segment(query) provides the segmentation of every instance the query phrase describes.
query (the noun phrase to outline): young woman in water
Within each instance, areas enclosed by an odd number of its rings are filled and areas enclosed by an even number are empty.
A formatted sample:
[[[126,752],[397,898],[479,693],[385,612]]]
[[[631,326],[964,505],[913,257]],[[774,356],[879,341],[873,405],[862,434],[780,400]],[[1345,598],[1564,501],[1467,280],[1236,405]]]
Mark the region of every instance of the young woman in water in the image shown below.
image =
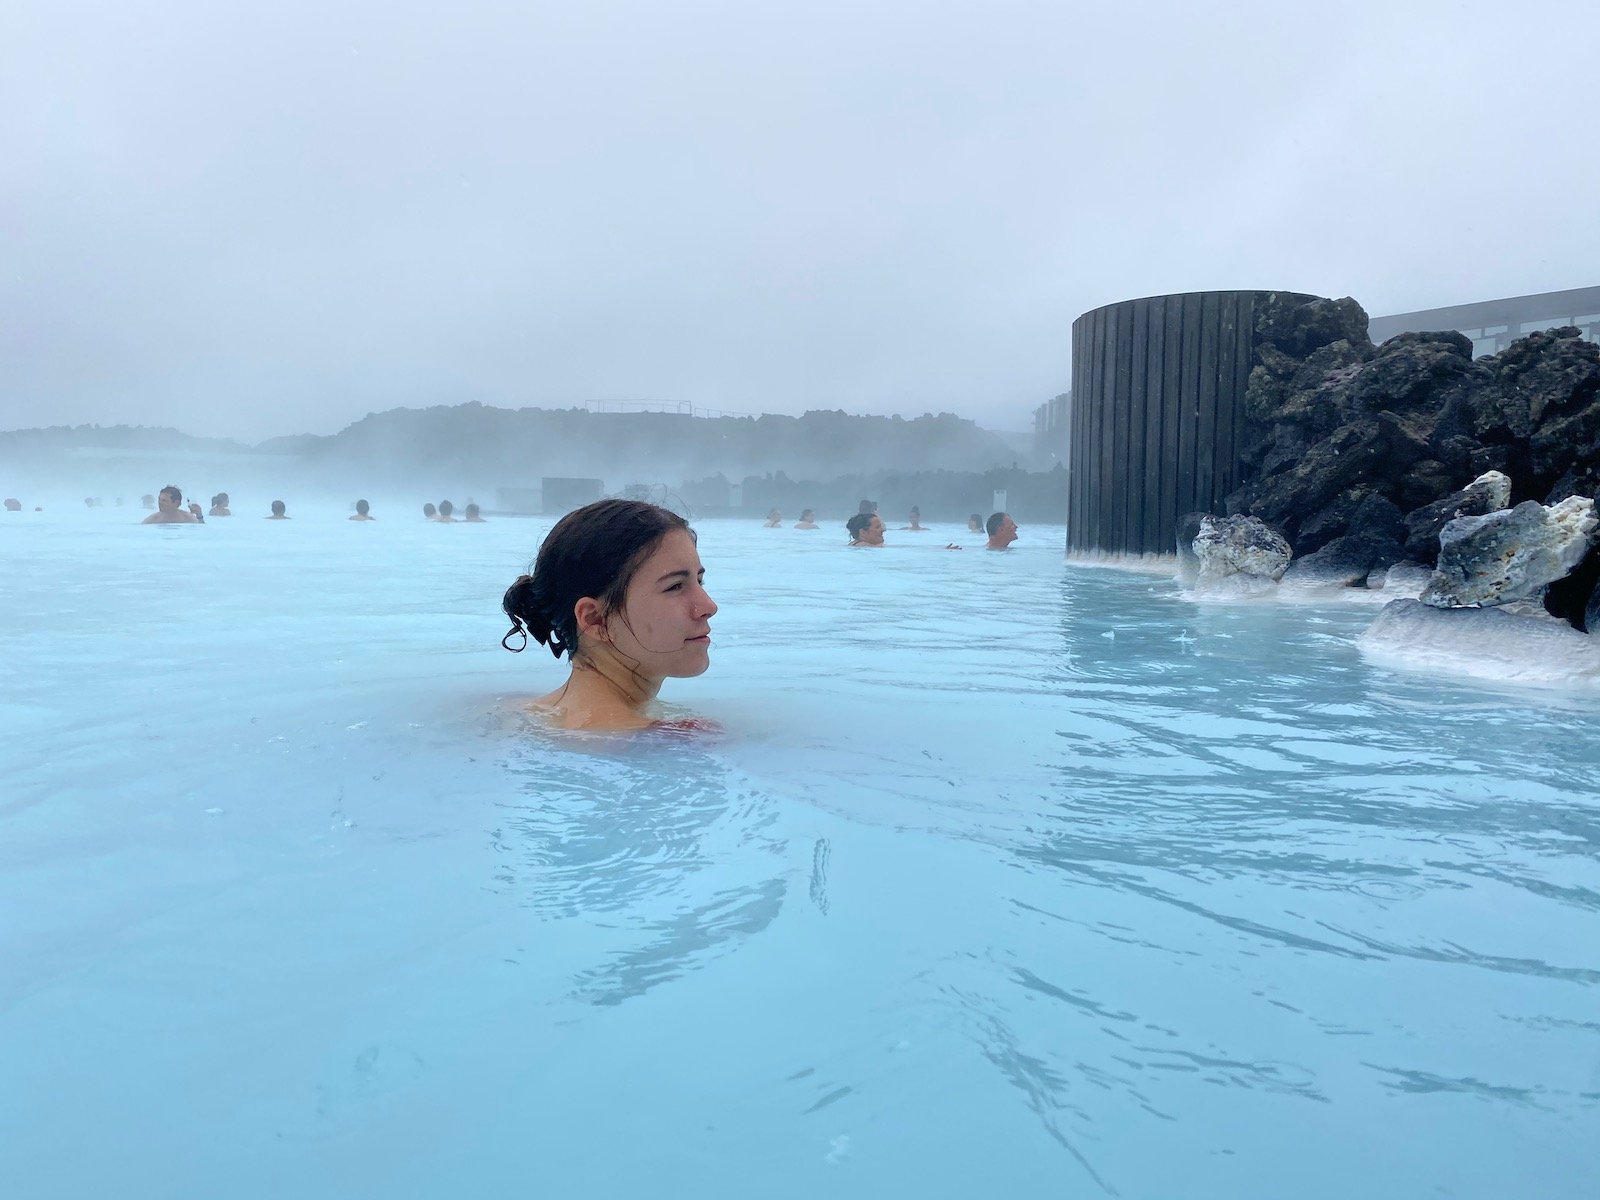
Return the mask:
[[[765,528],[780,528],[782,521],[782,515],[779,509],[774,508],[769,511],[763,526]]]
[[[699,676],[709,667],[710,619],[719,609],[703,587],[704,573],[693,532],[678,514],[645,502],[613,499],[591,503],[562,517],[542,543],[532,573],[519,577],[504,594],[503,608],[513,624],[501,645],[520,653],[530,638],[570,661],[570,676],[561,688],[534,701],[530,707],[558,728],[596,731],[642,729],[662,724],[648,714],[665,678]]]
[[[814,530],[818,528],[815,522],[814,515],[814,509],[807,508],[802,511],[799,521],[795,524],[793,528],[803,530]]]

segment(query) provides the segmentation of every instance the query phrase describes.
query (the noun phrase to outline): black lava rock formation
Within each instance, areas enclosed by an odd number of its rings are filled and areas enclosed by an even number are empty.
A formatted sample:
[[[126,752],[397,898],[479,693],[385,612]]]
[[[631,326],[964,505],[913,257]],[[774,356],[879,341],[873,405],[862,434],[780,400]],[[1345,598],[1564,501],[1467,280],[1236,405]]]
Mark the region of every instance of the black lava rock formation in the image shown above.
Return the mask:
[[[1226,513],[1256,516],[1282,532],[1299,558],[1338,543],[1326,558],[1347,574],[1408,558],[1432,562],[1438,552],[1438,531],[1452,515],[1469,515],[1484,497],[1460,492],[1486,471],[1498,470],[1511,478],[1511,505],[1533,498],[1544,503],[1600,492],[1600,348],[1571,327],[1529,334],[1496,355],[1473,359],[1471,342],[1457,332],[1405,333],[1375,347],[1367,336],[1367,315],[1354,300],[1313,300],[1284,296],[1258,313],[1258,358],[1248,383],[1241,440],[1241,485],[1225,499]],[[1588,595],[1566,616],[1580,623]]]

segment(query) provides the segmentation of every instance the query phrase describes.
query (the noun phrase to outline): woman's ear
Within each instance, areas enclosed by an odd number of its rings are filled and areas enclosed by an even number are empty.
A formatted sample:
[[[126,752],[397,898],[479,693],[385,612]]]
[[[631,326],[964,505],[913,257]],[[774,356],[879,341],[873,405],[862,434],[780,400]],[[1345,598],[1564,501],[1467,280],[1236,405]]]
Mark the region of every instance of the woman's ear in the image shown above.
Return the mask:
[[[575,602],[574,612],[579,637],[587,636],[601,640],[606,640],[607,633],[603,610],[598,600],[591,597],[584,597]]]

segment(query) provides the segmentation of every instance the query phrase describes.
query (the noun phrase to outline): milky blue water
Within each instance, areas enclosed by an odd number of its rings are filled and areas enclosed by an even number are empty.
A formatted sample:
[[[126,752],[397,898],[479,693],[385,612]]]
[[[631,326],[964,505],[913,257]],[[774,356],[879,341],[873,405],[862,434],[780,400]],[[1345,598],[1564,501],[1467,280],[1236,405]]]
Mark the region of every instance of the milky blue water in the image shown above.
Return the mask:
[[[665,688],[674,707],[722,721],[723,737],[558,738],[528,725],[513,703],[562,677],[551,658],[502,652],[499,592],[528,562],[546,522],[441,527],[379,508],[370,526],[331,508],[279,524],[242,516],[196,528],[140,528],[116,511],[0,515],[0,520],[0,1191],[24,1198],[618,1196],[1590,1197],[1600,1193],[1600,726],[1590,700],[1392,674],[1364,663],[1352,646],[1371,609],[1193,606],[1162,578],[1062,566],[1060,528],[1028,527],[1012,553],[939,552],[954,530],[890,535],[889,550],[845,550],[841,529],[807,533],[712,521],[699,525],[708,587],[720,604],[711,672]]]

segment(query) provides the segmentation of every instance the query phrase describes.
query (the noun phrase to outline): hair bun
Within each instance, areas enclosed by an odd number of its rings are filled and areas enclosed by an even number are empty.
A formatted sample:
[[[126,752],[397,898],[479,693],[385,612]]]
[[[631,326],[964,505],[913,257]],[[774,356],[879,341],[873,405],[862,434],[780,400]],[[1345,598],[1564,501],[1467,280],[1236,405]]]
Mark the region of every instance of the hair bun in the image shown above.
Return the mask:
[[[553,655],[559,658],[565,649],[565,642],[553,631],[546,586],[533,575],[524,574],[518,577],[508,589],[503,600],[503,609],[512,620],[512,627],[501,641],[503,647],[516,653],[525,649],[530,638],[538,643],[549,647]],[[510,638],[520,633],[524,641],[518,646],[510,646]]]

